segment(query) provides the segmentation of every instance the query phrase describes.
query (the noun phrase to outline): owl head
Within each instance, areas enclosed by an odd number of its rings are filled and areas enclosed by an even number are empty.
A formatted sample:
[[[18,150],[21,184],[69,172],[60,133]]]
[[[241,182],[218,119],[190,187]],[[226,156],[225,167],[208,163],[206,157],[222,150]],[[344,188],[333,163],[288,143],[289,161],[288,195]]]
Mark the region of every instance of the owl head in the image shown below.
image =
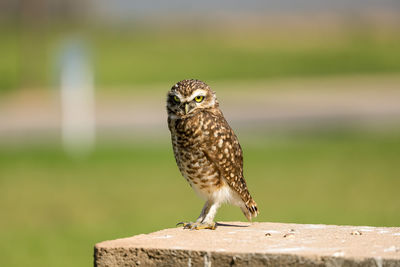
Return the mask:
[[[219,104],[216,98],[215,94],[208,85],[201,81],[191,79],[193,80],[183,80],[175,84],[167,94],[167,109],[169,116],[174,115],[180,118],[191,116],[195,114],[204,109],[217,108]]]

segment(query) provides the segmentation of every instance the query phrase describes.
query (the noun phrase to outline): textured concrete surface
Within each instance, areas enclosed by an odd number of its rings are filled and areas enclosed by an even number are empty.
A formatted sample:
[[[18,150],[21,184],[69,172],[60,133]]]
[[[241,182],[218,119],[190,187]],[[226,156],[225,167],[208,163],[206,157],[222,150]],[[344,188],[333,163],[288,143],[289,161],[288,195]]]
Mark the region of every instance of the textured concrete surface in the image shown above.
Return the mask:
[[[300,224],[228,222],[221,225],[215,230],[185,230],[181,227],[162,230],[157,232],[104,242],[96,244],[94,259],[95,266],[266,266],[400,266],[400,228],[396,227],[345,226]]]

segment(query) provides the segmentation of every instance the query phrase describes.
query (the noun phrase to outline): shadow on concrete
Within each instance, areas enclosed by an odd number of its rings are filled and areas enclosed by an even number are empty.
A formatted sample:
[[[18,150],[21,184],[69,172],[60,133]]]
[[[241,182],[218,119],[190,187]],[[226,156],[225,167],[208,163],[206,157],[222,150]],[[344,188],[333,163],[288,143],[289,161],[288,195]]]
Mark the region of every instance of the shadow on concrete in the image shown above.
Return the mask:
[[[225,227],[248,227],[251,225],[239,225],[231,224],[227,224],[216,222],[217,226],[218,227],[222,227],[220,226]]]

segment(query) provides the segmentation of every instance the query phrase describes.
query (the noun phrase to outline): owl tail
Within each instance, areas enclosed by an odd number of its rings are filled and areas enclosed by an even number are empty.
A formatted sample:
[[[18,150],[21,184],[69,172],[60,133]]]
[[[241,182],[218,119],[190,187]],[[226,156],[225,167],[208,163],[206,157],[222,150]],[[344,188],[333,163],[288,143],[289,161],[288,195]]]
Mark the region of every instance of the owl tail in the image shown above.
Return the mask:
[[[259,213],[256,202],[252,199],[250,199],[241,209],[243,213],[249,221],[250,221],[258,215]]]

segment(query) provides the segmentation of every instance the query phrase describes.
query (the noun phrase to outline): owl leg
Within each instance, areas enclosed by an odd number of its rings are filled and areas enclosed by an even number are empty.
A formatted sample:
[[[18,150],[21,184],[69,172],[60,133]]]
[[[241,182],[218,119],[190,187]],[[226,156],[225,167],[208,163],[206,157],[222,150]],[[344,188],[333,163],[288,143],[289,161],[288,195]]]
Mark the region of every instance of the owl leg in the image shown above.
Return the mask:
[[[202,211],[195,223],[190,222],[188,223],[180,223],[178,224],[183,224],[183,228],[186,229],[196,230],[203,229],[209,229],[213,230],[216,229],[217,225],[214,221],[214,218],[219,207],[219,204],[211,202],[212,201],[207,201],[203,207]]]
[[[204,219],[209,211],[211,207],[211,205],[209,201],[206,201],[206,202],[203,207],[200,215],[196,221],[197,223],[201,223]]]
[[[214,218],[218,209],[220,205],[219,203],[211,202],[212,201],[207,201],[205,205],[206,206],[207,204],[207,209],[205,209],[204,216],[204,217],[201,222],[202,223],[208,224],[212,223],[216,224],[214,222]]]

